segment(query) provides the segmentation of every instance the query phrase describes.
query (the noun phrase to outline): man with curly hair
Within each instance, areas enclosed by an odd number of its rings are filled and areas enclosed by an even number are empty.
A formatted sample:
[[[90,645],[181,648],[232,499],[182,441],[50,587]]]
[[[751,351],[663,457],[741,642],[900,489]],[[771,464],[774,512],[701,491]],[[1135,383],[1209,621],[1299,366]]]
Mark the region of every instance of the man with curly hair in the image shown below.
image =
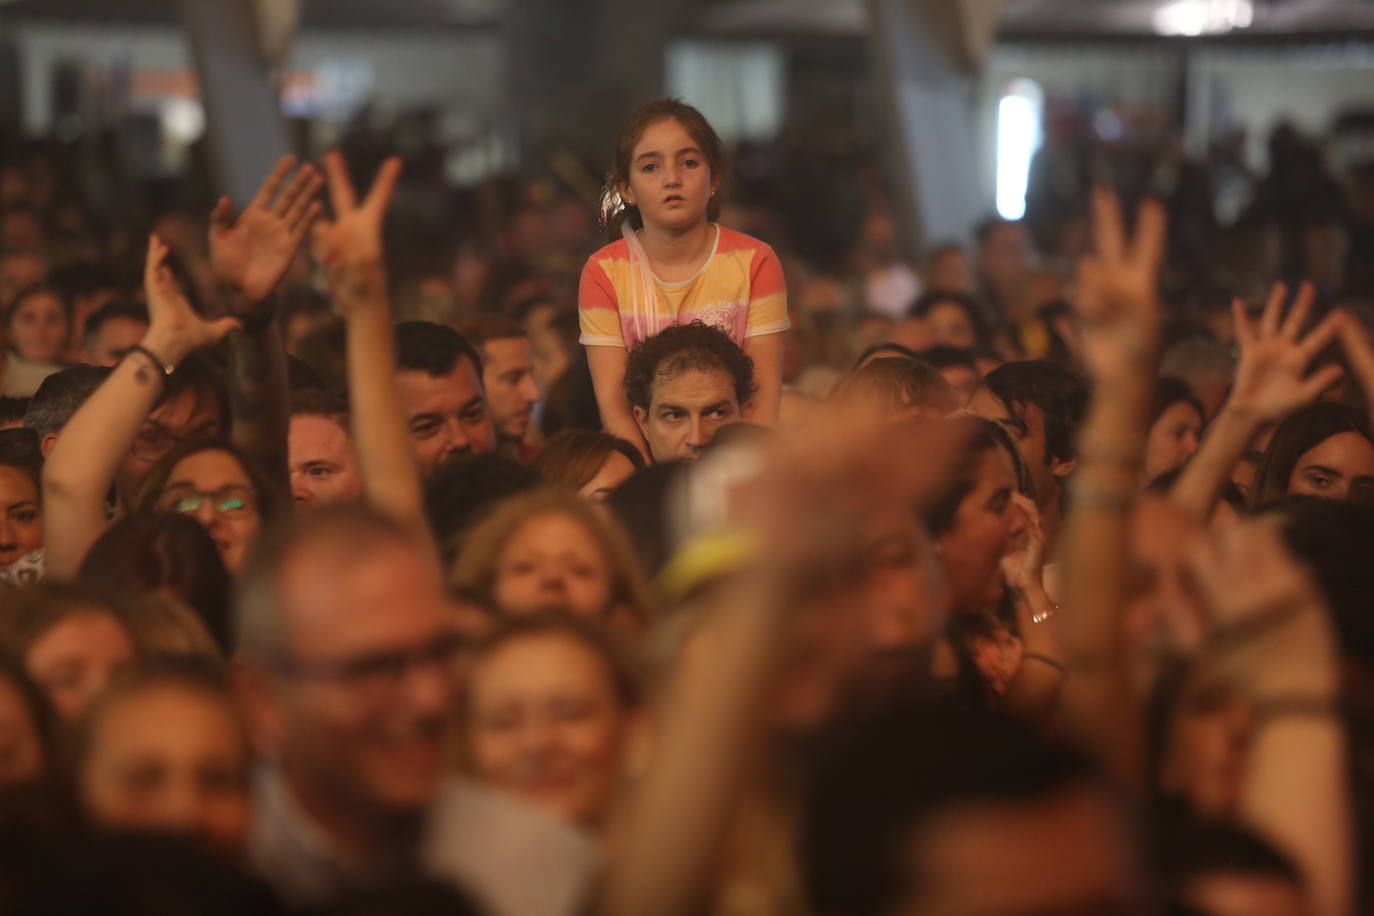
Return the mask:
[[[721,427],[746,419],[755,389],[752,360],[724,333],[699,321],[690,324],[670,327],[646,340],[629,355],[624,385],[636,421],[656,463],[698,459]]]

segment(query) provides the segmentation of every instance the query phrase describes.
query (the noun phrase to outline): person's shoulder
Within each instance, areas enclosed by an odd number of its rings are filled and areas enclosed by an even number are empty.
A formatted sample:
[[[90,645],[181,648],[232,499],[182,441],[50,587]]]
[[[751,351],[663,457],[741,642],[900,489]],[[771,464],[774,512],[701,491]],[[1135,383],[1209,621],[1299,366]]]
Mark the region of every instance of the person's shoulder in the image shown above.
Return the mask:
[[[608,244],[599,249],[588,258],[588,266],[609,261],[629,261],[628,243],[622,238]]]
[[[754,252],[763,255],[776,258],[776,254],[769,244],[757,238],[721,225],[719,226],[720,236],[717,247],[717,253],[724,253],[736,251]]]

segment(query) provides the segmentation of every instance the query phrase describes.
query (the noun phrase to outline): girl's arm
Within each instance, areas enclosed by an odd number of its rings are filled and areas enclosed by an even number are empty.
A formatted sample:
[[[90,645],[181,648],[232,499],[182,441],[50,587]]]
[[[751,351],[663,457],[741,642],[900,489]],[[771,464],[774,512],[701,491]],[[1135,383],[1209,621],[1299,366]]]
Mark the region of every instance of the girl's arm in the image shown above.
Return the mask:
[[[1274,287],[1258,325],[1250,321],[1241,302],[1233,302],[1234,319],[1241,352],[1232,393],[1212,424],[1196,455],[1189,461],[1169,495],[1170,502],[1200,519],[1209,519],[1219,491],[1260,430],[1319,397],[1322,391],[1338,380],[1342,371],[1337,367],[1325,367],[1307,377],[1307,369],[1315,355],[1335,337],[1342,319],[1333,315],[1305,336],[1301,333],[1314,301],[1313,287],[1304,285],[1287,317],[1281,317],[1287,289],[1281,284]]]
[[[624,389],[624,382],[628,353],[623,347],[589,345],[585,348],[603,428],[611,434],[635,444],[648,459],[652,460],[647,444],[635,420]]]
[[[754,362],[754,377],[757,390],[753,397],[747,418],[753,423],[771,427],[777,424],[780,407],[782,381],[783,337],[781,333],[774,333],[745,339],[744,351]]]
[[[162,389],[164,379],[160,366],[175,367],[194,351],[217,342],[241,324],[235,317],[206,321],[195,313],[163,263],[169,249],[157,236],[151,236],[145,268],[145,286],[151,324],[140,345],[154,356],[135,351],[127,356],[72,417],[55,444],[43,471],[46,562],[47,575],[57,580],[75,576],[88,549],[106,528],[105,500],[119,466]]]
[[[388,300],[381,236],[384,217],[401,170],[401,161],[393,156],[383,164],[366,198],[359,204],[342,156],[334,150],[325,155],[324,163],[335,219],[317,224],[313,241],[314,256],[324,266],[333,303],[345,321],[352,436],[368,503],[405,527],[415,541],[437,557],[424,509],[419,472],[409,446],[402,405],[396,385],[393,324]]]

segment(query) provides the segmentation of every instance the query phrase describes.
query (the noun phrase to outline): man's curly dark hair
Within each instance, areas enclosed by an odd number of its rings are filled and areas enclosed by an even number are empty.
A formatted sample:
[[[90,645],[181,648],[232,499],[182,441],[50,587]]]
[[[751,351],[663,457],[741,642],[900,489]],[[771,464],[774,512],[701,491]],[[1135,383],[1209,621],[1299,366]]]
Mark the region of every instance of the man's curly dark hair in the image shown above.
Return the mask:
[[[733,378],[736,396],[741,407],[748,402],[757,389],[754,383],[752,359],[723,332],[698,320],[689,324],[670,327],[647,339],[630,353],[624,379],[624,386],[630,405],[649,410],[654,380],[658,378],[670,378],[685,370],[713,371],[724,370]]]

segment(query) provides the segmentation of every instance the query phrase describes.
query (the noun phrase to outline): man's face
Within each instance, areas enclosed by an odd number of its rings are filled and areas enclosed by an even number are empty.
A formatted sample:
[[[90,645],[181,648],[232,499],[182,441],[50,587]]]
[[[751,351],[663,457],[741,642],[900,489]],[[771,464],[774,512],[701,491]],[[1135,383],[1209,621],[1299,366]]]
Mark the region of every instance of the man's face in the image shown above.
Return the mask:
[[[96,366],[114,367],[126,355],[130,348],[139,343],[146,334],[149,326],[147,323],[133,318],[117,317],[103,322],[95,335],[88,341],[86,356],[89,363]]]
[[[146,476],[164,455],[181,442],[218,437],[222,433],[219,405],[214,399],[194,390],[185,390],[170,398],[150,413],[141,426],[129,451],[125,454],[116,477],[116,488],[122,503],[129,506],[137,495]]]
[[[367,811],[375,815],[416,813],[432,802],[446,771],[445,752],[455,700],[456,645],[442,582],[435,567],[410,546],[395,540],[374,540],[364,545],[319,543],[301,546],[284,568],[281,579],[285,664],[270,680],[270,697],[281,758],[288,779],[303,793],[345,811]]]
[[[291,417],[288,445],[288,459],[292,497],[298,506],[318,506],[337,503],[355,503],[361,500],[363,487],[349,435],[337,421],[329,417],[303,414]]]
[[[741,412],[732,376],[725,369],[684,369],[670,376],[657,375],[653,383],[649,409],[634,407],[635,418],[649,446],[654,461],[659,463],[682,459],[693,461],[697,459],[722,426],[741,421]]]
[[[1042,508],[1057,500],[1062,480],[1072,470],[1074,462],[1049,457],[1044,414],[1037,405],[1027,404],[1012,410],[984,386],[976,391],[968,404],[968,410],[975,415],[998,422],[1011,434],[1031,481],[1033,494],[1038,506]]]
[[[493,451],[497,443],[496,433],[477,372],[469,359],[463,357],[449,374],[437,378],[420,371],[404,370],[398,373],[397,384],[406,415],[411,447],[424,477],[431,477],[445,461],[467,454],[480,454]]]
[[[1085,786],[1066,789],[1044,799],[1027,802],[965,804],[933,817],[916,832],[908,847],[909,895],[893,912],[913,916],[1027,916],[1050,913],[1134,913],[1142,911],[1131,846],[1119,812],[1104,791]]]
[[[534,379],[532,352],[529,340],[523,336],[490,340],[483,347],[483,380],[487,401],[497,433],[501,440],[508,442],[521,442],[528,431],[534,406],[540,398],[540,391]]]

